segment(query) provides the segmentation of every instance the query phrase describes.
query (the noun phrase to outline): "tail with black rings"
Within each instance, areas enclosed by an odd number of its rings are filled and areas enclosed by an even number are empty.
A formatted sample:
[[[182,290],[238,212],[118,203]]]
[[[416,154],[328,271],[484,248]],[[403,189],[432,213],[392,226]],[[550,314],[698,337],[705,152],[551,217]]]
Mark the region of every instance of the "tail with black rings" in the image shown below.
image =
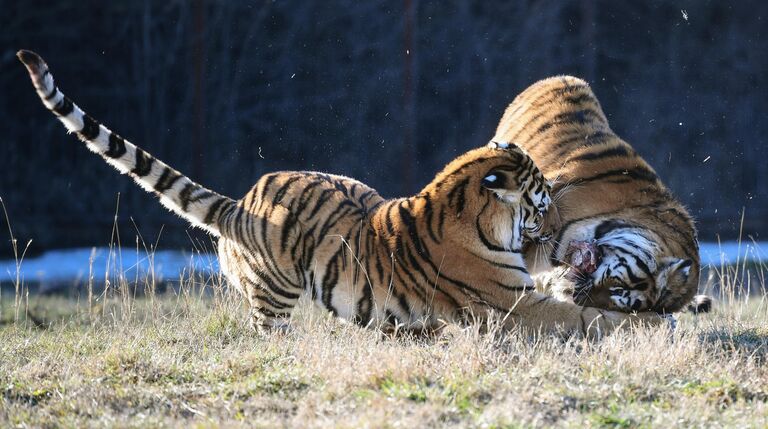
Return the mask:
[[[202,228],[214,235],[220,236],[223,222],[236,209],[236,201],[205,188],[100,124],[63,94],[56,85],[47,65],[40,56],[31,51],[21,50],[16,55],[26,67],[36,91],[46,108],[53,112],[69,131],[77,134],[90,150],[100,155],[111,165],[123,174],[129,174],[143,189],[155,194],[163,205],[195,226]]]

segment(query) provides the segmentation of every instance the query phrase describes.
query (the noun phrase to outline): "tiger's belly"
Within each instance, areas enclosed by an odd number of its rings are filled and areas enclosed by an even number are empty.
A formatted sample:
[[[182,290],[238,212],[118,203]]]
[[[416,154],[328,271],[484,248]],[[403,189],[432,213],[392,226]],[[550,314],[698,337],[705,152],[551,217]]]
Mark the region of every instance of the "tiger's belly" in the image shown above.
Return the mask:
[[[329,276],[327,271],[313,270],[314,282],[308,290],[315,304],[341,318],[367,326],[398,325],[417,330],[436,326],[439,319],[448,317],[447,312],[440,309],[439,305],[429,306],[410,293],[409,288],[394,281],[390,281],[383,284],[371,280],[367,273],[359,271],[347,265],[346,269],[340,268],[338,277],[334,282],[322,281]],[[338,269],[331,264],[331,270]]]
[[[219,244],[220,269],[229,282],[252,304],[257,300],[260,306],[266,306],[272,313],[279,314],[281,308],[293,305],[302,297],[307,297],[316,305],[331,312],[335,316],[367,326],[402,325],[412,329],[422,329],[436,326],[440,320],[450,317],[450,312],[437,302],[430,306],[413,297],[406,286],[393,281],[389,273],[369,273],[364,262],[366,255],[343,252],[326,252],[322,243],[316,250],[316,254],[326,255],[315,257],[302,268],[287,260],[277,260],[274,253],[254,251],[232,240],[220,239]]]

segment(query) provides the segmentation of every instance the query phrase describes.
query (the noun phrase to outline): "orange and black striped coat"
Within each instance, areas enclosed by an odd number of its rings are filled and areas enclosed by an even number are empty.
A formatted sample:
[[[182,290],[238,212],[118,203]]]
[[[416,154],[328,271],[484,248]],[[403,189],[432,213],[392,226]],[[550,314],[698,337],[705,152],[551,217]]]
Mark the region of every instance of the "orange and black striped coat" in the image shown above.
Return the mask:
[[[552,241],[528,247],[527,258],[533,272],[563,273],[573,269],[569,264],[576,264],[569,255],[569,243],[593,242],[601,260],[593,273],[578,273],[573,290],[576,303],[626,311],[650,309],[661,312],[675,312],[687,305],[697,290],[700,266],[696,228],[689,213],[664,185],[656,173],[629,144],[616,135],[610,127],[598,101],[587,83],[575,77],[561,76],[539,81],[518,95],[506,110],[498,126],[494,139],[518,144],[527,151],[547,178],[553,181],[553,207],[550,218],[560,228]]]
[[[34,52],[20,51],[19,58],[26,65],[41,101],[90,149],[159,198],[162,204],[189,222],[219,237],[218,251],[223,274],[249,301],[253,325],[260,330],[284,325],[301,295],[307,294],[318,304],[339,316],[367,325],[397,323],[412,328],[434,328],[440,321],[461,318],[469,312],[482,319],[490,312],[509,315],[505,322],[510,326],[522,325],[538,329],[580,331],[586,334],[605,332],[634,320],[660,324],[665,320],[650,312],[638,316],[564,303],[535,292],[522,255],[523,236],[536,237],[543,233],[542,220],[550,204],[549,187],[529,156],[517,146],[500,142],[467,152],[447,165],[417,196],[384,201],[372,188],[350,178],[315,172],[278,172],[264,175],[242,199],[234,200],[206,189],[106,128],[81,110],[56,87],[47,65]]]

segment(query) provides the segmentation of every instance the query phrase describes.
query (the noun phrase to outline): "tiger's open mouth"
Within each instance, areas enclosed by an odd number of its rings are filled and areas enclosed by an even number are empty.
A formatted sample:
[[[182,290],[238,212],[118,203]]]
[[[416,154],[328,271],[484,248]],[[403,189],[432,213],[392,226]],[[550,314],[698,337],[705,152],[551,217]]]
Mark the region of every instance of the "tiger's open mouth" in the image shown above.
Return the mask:
[[[590,275],[596,271],[602,256],[600,250],[597,245],[595,240],[583,241],[578,241],[574,240],[569,243],[565,258],[566,262],[570,267],[566,277],[578,284],[583,283],[584,280],[588,279]]]

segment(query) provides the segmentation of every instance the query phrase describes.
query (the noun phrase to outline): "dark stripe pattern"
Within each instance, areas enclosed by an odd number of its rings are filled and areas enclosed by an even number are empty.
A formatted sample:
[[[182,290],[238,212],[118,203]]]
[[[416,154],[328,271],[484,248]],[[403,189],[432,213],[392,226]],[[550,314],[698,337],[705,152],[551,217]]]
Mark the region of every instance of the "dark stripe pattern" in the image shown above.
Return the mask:
[[[199,186],[156,158],[103,127],[57,90],[45,64],[36,54],[22,50],[18,55],[27,67],[41,98],[51,110],[93,150],[145,188],[160,196],[161,202],[179,214],[219,235],[220,261],[228,279],[250,300],[255,327],[277,327],[288,317],[302,293],[307,292],[332,313],[366,324],[385,322],[413,327],[433,327],[442,319],[456,319],[474,310],[481,319],[489,310],[504,314],[530,292],[532,283],[519,252],[524,231],[531,231],[548,189],[531,159],[515,145],[499,145],[472,150],[453,161],[417,196],[385,201],[372,189],[352,179],[315,172],[284,172],[265,175],[242,200],[236,202]],[[480,185],[491,170],[504,175],[503,187],[491,189]]]
[[[655,278],[657,272],[652,272],[647,261],[654,260],[640,244],[622,241],[600,244],[607,253],[621,255],[614,266],[601,269],[612,282],[624,282],[630,290],[647,291],[650,296],[656,287],[673,289],[647,300],[666,311],[678,311],[695,293],[698,280],[698,248],[695,229],[691,217],[675,197],[666,189],[653,169],[624,141],[611,130],[599,102],[585,81],[567,76],[544,80],[531,86],[518,96],[507,109],[494,139],[512,141],[527,150],[545,175],[558,180],[553,190],[562,226],[556,237],[546,250],[553,266],[561,265],[570,237],[585,237],[582,228],[588,228],[600,219],[610,219],[599,226],[604,230],[619,228],[633,228],[639,241],[649,236],[658,247],[658,255],[692,261],[692,275],[685,282],[662,285],[650,284],[647,278]],[[599,240],[606,233],[599,229],[593,237]],[[595,279],[594,287],[599,289],[601,279]],[[536,252],[536,246],[531,246],[531,252]]]
[[[243,209],[235,217],[235,241],[223,257],[259,261],[254,264],[237,262],[236,267],[238,283],[254,291],[252,305],[265,307],[274,313],[295,304],[299,291],[305,291],[334,315],[347,317],[363,325],[385,322],[409,326],[435,323],[438,317],[451,317],[443,312],[447,309],[454,315],[471,303],[480,303],[501,313],[510,310],[498,301],[498,296],[508,296],[513,305],[516,294],[531,293],[532,284],[519,252],[498,241],[498,233],[493,224],[480,220],[501,215],[516,219],[515,228],[522,228],[539,210],[532,206],[548,189],[533,162],[516,150],[491,150],[483,148],[453,162],[423,191],[414,197],[384,201],[374,190],[348,178],[313,172],[274,173],[264,176],[241,201]],[[481,187],[482,176],[494,169],[506,177],[511,191],[522,187],[525,194],[517,206],[500,201],[494,191]],[[446,230],[458,224],[473,230],[474,242],[458,241],[446,235]],[[255,312],[257,326],[276,324],[266,313]],[[213,216],[220,208],[213,202],[208,216]],[[356,291],[353,296],[347,295],[350,289]]]

